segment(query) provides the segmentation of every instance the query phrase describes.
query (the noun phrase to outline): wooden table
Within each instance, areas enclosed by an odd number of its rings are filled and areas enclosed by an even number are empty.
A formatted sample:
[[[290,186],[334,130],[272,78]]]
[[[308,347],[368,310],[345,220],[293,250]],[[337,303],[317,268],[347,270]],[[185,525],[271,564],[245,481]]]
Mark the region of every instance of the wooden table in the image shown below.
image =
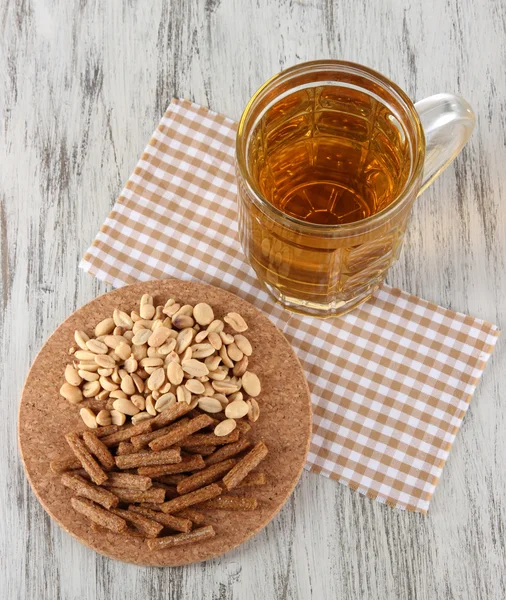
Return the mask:
[[[36,500],[25,478],[18,453],[16,435],[18,397],[30,363],[46,337],[73,310],[109,288],[76,268],[172,96],[186,97],[236,118],[257,85],[284,67],[321,56],[359,61],[388,75],[416,99],[441,91],[460,91],[477,111],[477,128],[472,140],[453,166],[418,200],[401,259],[389,275],[389,283],[451,308],[505,325],[506,175],[506,4],[500,0],[392,0],[381,2],[298,0],[183,0],[142,2],[46,0],[4,0],[0,5],[0,110],[2,122],[0,137],[1,335],[0,397],[2,403],[0,473],[0,597],[9,600],[128,600],[142,598],[213,600],[350,599],[502,600],[506,595],[506,411],[504,407],[504,344],[501,339],[473,400],[426,518],[386,508],[322,477],[306,473],[283,511],[261,534],[237,550],[209,563],[174,569],[139,568],[109,560],[80,545],[53,523]]]

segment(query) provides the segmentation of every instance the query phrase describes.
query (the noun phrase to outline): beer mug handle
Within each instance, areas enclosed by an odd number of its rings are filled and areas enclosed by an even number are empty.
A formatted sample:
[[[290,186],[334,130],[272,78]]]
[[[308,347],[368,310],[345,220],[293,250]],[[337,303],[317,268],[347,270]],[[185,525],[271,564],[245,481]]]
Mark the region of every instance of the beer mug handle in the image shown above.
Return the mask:
[[[456,94],[442,93],[423,99],[415,104],[426,138],[426,148],[423,178],[419,194],[423,192],[456,157],[469,139],[475,126],[475,116],[471,107],[466,100]]]

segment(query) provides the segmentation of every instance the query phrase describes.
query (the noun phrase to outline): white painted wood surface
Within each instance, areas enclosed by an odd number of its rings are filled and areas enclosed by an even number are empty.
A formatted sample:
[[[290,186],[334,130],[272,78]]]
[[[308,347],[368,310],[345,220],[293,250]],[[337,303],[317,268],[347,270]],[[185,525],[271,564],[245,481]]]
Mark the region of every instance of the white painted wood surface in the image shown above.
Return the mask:
[[[43,341],[69,313],[108,288],[77,270],[79,259],[95,235],[172,95],[186,97],[236,118],[252,93],[267,77],[289,65],[321,56],[355,60],[381,71],[402,86],[415,100],[440,91],[460,91],[476,109],[478,124],[472,140],[458,160],[418,201],[402,256],[387,282],[446,306],[505,325],[506,173],[506,6],[504,0],[386,0],[379,2],[360,0],[206,0],[138,1],[0,0],[0,276],[2,312],[0,316],[0,399],[2,407],[0,469],[0,598],[7,599],[131,600],[141,598],[232,600],[273,599],[469,599],[503,600],[506,596],[506,443],[504,343],[501,339],[474,398],[445,469],[427,517],[393,511],[324,478],[306,473],[283,512],[258,536],[235,551],[208,563],[173,569],[138,568],[103,558],[77,543],[50,520],[32,494],[19,459],[16,435],[18,399],[27,370]]]

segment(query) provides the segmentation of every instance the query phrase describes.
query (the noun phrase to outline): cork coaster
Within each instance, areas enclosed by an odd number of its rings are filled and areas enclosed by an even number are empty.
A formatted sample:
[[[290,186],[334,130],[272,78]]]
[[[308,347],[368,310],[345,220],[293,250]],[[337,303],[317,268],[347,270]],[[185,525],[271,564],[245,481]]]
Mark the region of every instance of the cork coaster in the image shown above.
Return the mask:
[[[26,473],[34,491],[46,511],[71,535],[99,553],[130,563],[155,566],[175,566],[206,560],[225,553],[258,533],[279,511],[295,487],[305,463],[311,437],[311,407],[309,391],[302,368],[294,352],[282,334],[266,317],[245,301],[230,293],[212,286],[174,280],[166,280],[135,284],[113,291],[97,298],[74,313],[52,335],[38,354],[28,375],[21,398],[18,430],[21,453]],[[261,415],[247,436],[254,441],[264,440],[270,451],[261,468],[268,475],[268,485],[251,489],[246,493],[258,498],[259,509],[247,512],[207,511],[208,521],[216,529],[216,537],[200,543],[151,552],[142,540],[112,533],[99,534],[91,529],[89,522],[70,507],[72,492],[61,484],[60,477],[49,469],[50,461],[72,454],[64,438],[64,433],[85,429],[76,407],[71,405],[58,394],[64,379],[64,368],[69,362],[68,348],[72,346],[75,329],[92,330],[99,321],[112,315],[113,309],[118,308],[129,312],[136,307],[143,292],[152,294],[156,303],[163,303],[171,296],[179,302],[193,304],[204,301],[212,306],[217,319],[232,311],[242,314],[249,325],[247,335],[254,349],[250,364],[251,370],[259,374],[262,384]]]

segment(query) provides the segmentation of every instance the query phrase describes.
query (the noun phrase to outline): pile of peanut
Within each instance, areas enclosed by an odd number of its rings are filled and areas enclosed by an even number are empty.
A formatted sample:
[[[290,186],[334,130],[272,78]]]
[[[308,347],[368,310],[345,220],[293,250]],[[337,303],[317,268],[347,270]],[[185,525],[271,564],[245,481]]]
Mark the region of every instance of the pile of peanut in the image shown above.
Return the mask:
[[[240,314],[231,312],[216,320],[212,307],[205,303],[181,305],[171,298],[163,305],[155,306],[152,295],[144,294],[140,301],[139,312],[133,311],[129,314],[119,309],[114,310],[113,315],[97,324],[92,335],[80,330],[75,332],[75,342],[79,348],[72,347],[69,351],[74,361],[65,368],[65,381],[60,390],[61,395],[74,405],[87,404],[87,398],[104,402],[104,407],[95,412],[89,406],[81,408],[80,414],[87,427],[95,429],[99,426],[123,425],[129,417],[134,425],[153,418],[177,403],[183,403],[213,415],[219,422],[214,429],[215,436],[227,436],[237,427],[237,421],[246,417],[252,422],[258,420],[260,410],[257,400],[261,390],[260,381],[256,374],[248,370],[248,363],[253,351],[251,344],[243,333],[249,328]]]

